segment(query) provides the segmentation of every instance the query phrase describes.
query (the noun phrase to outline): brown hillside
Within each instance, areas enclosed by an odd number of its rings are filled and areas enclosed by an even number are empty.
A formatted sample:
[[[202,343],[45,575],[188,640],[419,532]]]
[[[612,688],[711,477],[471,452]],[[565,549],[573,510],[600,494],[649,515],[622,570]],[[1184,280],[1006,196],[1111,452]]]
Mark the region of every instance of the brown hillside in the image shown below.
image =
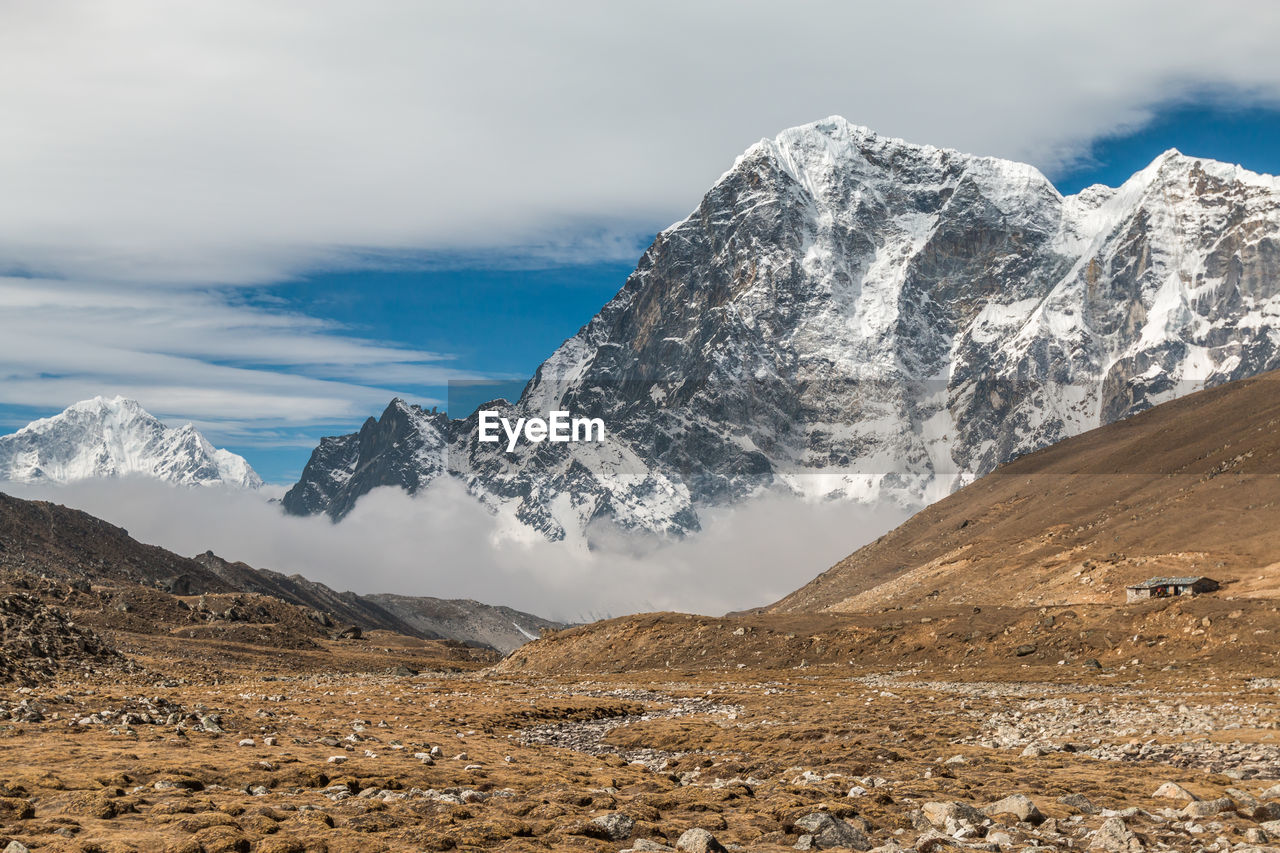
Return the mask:
[[[202,565],[161,548],[141,543],[131,538],[126,530],[81,511],[45,501],[28,501],[0,493],[0,568],[69,581],[124,582],[159,588],[178,595],[236,592],[236,587]]]
[[[1073,438],[1017,460],[926,509],[895,530],[844,559],[804,587],[764,610],[776,613],[868,611],[894,606],[981,604],[1038,605],[1122,602],[1125,584],[1159,575],[1207,575],[1224,582],[1223,597],[1280,597],[1280,373],[1274,372],[1189,396]]]

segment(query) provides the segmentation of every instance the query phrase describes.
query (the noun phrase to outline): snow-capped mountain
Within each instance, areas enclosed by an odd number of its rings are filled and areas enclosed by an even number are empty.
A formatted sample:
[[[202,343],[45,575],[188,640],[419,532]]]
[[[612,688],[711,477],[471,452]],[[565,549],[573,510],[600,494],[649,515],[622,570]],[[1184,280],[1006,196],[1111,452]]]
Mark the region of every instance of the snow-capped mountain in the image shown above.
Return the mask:
[[[225,450],[215,448],[190,424],[172,429],[144,410],[137,402],[119,397],[109,399],[98,397],[74,404],[56,416],[35,421],[15,433],[0,437],[0,481],[63,483],[94,478],[145,476],[185,485],[225,485],[256,490],[263,483],[244,458]]]
[[[578,535],[593,519],[610,518],[622,526],[676,534],[698,528],[698,511],[774,488],[807,496],[924,505],[1018,455],[1196,389],[1280,366],[1280,181],[1238,167],[1168,151],[1116,189],[1096,185],[1066,198],[1033,166],[886,138],[836,117],[789,130],[749,148],[686,219],[660,233],[614,300],[542,364],[517,402],[492,406],[513,417],[562,409],[607,420],[609,439],[602,444],[485,444],[477,441],[476,420],[450,421],[397,402],[356,436],[325,440],[284,504],[291,512],[343,514],[371,485],[400,484],[413,491],[446,469],[490,507],[552,538]],[[409,442],[378,440],[383,433],[412,436]]]

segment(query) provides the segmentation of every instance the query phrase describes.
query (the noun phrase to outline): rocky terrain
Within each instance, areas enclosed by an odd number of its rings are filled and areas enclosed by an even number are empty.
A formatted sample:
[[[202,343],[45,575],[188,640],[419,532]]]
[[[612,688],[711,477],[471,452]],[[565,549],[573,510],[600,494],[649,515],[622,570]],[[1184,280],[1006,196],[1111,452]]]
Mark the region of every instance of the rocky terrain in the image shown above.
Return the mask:
[[[378,485],[417,490],[447,472],[507,521],[551,538],[584,538],[590,523],[606,519],[624,527],[679,536],[700,527],[700,510],[775,490],[812,497],[927,505],[1015,457],[1200,388],[1258,374],[1280,365],[1275,333],[1280,310],[1280,187],[1275,178],[1169,150],[1118,188],[1095,186],[1065,198],[1032,166],[904,142],[834,118],[788,130],[749,148],[705,195],[697,211],[659,234],[616,297],[540,366],[517,401],[489,405],[512,419],[561,409],[606,421],[608,440],[598,444],[519,444],[514,452],[478,441],[475,416],[459,421],[397,401],[353,435],[324,439],[284,503],[290,512],[343,517],[359,497]]]
[[[148,673],[107,680],[86,674],[0,694],[0,752],[3,756],[0,839],[30,850],[196,851],[647,850],[1095,850],[1133,853],[1150,850],[1269,850],[1280,835],[1280,719],[1276,684],[1227,667],[1206,671],[1147,655],[1099,668],[1020,663],[1017,657],[975,668],[843,663],[771,668],[642,672],[569,679],[500,670],[413,673],[414,655],[389,647],[358,659],[335,647],[330,670],[281,668],[262,655],[222,662],[216,679],[165,648],[138,657]]]
[[[247,568],[206,554],[195,561],[136,549],[123,531],[51,505],[5,500],[0,522],[0,842],[9,853],[28,851],[590,851],[1051,851],[1280,851],[1280,606],[1264,532],[1276,513],[1269,490],[1274,375],[1199,394],[1028,457],[956,494],[893,535],[899,570],[879,578],[884,597],[847,592],[723,618],[650,613],[544,633],[509,655],[384,629],[333,630],[313,608],[359,604],[320,588],[304,606],[278,598],[280,578],[266,573],[258,590],[242,589]],[[1029,549],[1010,546],[1096,529],[1131,548],[1160,542],[1195,518],[1206,555],[1235,539],[1237,560],[1217,568],[1228,583],[1212,594],[1126,603],[1115,593],[1134,568],[1116,558],[1105,583],[1070,601],[1036,601],[1008,582],[1005,566],[1024,565],[1048,591],[1089,586]],[[984,563],[945,565],[936,595],[893,584],[951,548],[956,534],[987,550]],[[1061,483],[1065,471],[1094,478],[1092,503],[1075,501]],[[991,496],[1014,484],[1031,497],[1008,507]],[[414,609],[384,595],[371,602],[406,620]],[[1099,500],[1122,518],[1086,524]],[[1119,477],[1108,468],[1118,457],[1143,470]],[[208,589],[167,590],[176,574]],[[1112,490],[1129,481],[1132,507]],[[824,584],[849,584],[840,568]]]

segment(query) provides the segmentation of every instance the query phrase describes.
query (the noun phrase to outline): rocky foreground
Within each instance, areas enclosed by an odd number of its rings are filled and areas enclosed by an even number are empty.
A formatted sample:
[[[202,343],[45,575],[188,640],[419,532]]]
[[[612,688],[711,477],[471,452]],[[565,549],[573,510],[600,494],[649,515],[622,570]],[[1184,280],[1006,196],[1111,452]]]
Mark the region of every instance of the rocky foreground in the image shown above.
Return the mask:
[[[185,663],[179,646],[134,650],[138,669],[105,679],[74,673],[55,684],[0,690],[0,850],[145,851],[654,850],[1105,850],[1280,850],[1280,681],[1249,672],[1249,661],[1208,672],[1145,656],[1117,663],[1022,664],[1018,658],[973,668],[809,665],[785,669],[673,670],[572,681],[499,670],[423,671],[413,649],[380,648],[368,641],[334,641],[324,652],[347,669],[277,666],[244,650],[216,666]]]

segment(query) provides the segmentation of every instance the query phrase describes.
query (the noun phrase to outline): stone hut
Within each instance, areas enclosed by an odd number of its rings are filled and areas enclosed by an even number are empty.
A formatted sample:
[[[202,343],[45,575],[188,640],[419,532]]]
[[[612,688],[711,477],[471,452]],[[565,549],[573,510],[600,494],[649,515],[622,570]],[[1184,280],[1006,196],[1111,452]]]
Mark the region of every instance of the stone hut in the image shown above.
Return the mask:
[[[1155,577],[1136,584],[1130,585],[1126,588],[1126,601],[1131,602],[1153,598],[1201,594],[1219,589],[1219,583],[1211,578],[1200,576],[1192,577]]]

